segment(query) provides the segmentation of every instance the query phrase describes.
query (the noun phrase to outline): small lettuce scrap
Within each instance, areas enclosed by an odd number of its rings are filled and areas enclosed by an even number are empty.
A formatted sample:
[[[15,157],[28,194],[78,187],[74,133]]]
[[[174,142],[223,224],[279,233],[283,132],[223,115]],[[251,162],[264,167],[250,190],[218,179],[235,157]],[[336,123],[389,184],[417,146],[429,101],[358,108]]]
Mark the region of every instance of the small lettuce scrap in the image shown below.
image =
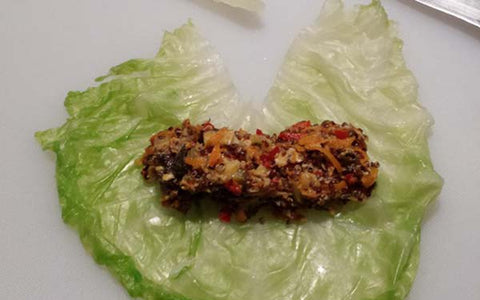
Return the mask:
[[[70,92],[65,102],[70,117],[63,126],[35,134],[43,148],[57,153],[57,182],[63,220],[78,231],[85,247],[100,265],[104,265],[115,275],[133,297],[148,299],[232,300],[297,299],[307,300],[370,299],[404,299],[412,285],[418,263],[421,219],[428,205],[440,191],[443,182],[433,169],[429,156],[427,135],[432,123],[431,116],[417,103],[417,87],[414,77],[406,67],[401,52],[402,44],[379,2],[346,11],[339,0],[328,0],[317,22],[303,31],[293,44],[261,112],[253,111],[241,101],[218,55],[190,23],[171,33],[166,33],[160,50],[155,58],[131,60],[112,68],[108,76],[99,78],[100,84],[81,92]],[[224,224],[217,219],[214,204],[203,199],[186,215],[160,206],[160,189],[145,183],[140,174],[141,167],[136,164],[153,133],[179,123],[186,118],[198,123],[210,118],[215,125],[250,128],[258,127],[276,131],[298,120],[307,119],[317,122],[327,119],[350,122],[363,128],[370,137],[369,150],[372,158],[381,164],[377,187],[372,196],[365,204],[351,204],[335,216],[316,211],[307,212],[308,222],[304,224],[288,224],[268,218],[264,224],[252,220],[244,224]]]
[[[264,8],[264,4],[262,0],[213,0],[214,2],[227,4],[233,7],[244,9],[253,12],[259,12],[263,10]]]

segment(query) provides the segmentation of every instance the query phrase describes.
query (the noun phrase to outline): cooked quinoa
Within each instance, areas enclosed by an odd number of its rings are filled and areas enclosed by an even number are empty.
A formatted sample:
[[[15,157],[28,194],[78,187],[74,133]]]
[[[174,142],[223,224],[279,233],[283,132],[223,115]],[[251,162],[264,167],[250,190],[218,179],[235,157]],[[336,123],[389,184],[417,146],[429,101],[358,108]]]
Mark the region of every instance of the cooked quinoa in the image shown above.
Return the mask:
[[[297,210],[306,209],[322,209],[336,212],[349,201],[363,202],[371,193],[375,185],[379,164],[375,162],[370,162],[367,154],[366,137],[360,129],[346,123],[340,125],[330,121],[312,125],[309,121],[303,121],[295,124],[278,134],[268,135],[258,129],[253,135],[241,129],[236,131],[225,128],[216,128],[209,122],[198,125],[192,125],[189,120],[185,120],[181,127],[171,127],[152,136],[142,158],[143,167],[142,174],[147,181],[160,183],[163,189],[162,204],[186,213],[190,207],[195,195],[208,194],[220,204],[221,208],[219,218],[227,223],[232,216],[239,222],[243,222],[252,216],[262,207],[271,207],[277,216],[290,220],[297,220],[303,217]]]

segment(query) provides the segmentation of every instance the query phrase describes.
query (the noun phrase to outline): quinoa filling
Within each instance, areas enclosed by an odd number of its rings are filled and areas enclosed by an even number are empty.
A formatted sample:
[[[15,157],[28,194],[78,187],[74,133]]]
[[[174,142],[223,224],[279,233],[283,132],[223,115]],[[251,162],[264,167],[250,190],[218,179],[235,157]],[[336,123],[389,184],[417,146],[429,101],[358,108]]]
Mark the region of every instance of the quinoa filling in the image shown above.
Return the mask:
[[[369,197],[375,185],[379,166],[378,162],[371,162],[367,154],[367,137],[362,130],[346,123],[338,124],[331,121],[325,121],[320,124],[313,124],[309,121],[298,122],[278,134],[267,135],[258,128],[253,135],[241,129],[216,128],[210,121],[199,125],[192,125],[189,120],[185,120],[181,127],[171,127],[152,136],[141,160],[143,165],[142,175],[147,181],[160,183],[163,191],[162,204],[185,213],[190,209],[193,199],[202,194],[209,194],[221,207],[219,218],[228,223],[232,217],[239,222],[244,222],[251,217],[262,207],[270,207],[276,216],[289,220],[299,220],[303,219],[300,209],[319,209],[337,212],[344,205],[350,201],[362,202]]]

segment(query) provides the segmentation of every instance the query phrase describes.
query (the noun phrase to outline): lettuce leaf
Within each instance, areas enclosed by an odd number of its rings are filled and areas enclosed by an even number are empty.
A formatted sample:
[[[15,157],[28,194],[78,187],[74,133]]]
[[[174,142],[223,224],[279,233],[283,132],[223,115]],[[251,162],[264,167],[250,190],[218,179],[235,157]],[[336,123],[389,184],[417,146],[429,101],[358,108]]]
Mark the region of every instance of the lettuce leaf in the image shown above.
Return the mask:
[[[344,10],[340,1],[330,0],[315,24],[302,32],[292,46],[261,113],[253,111],[241,102],[218,55],[190,23],[171,33],[166,33],[160,50],[155,58],[131,60],[113,68],[107,76],[97,79],[103,83],[86,91],[69,93],[65,102],[70,117],[62,127],[37,133],[36,137],[45,149],[56,151],[57,157],[57,181],[63,220],[78,231],[85,247],[99,264],[105,265],[120,281],[132,296],[148,299],[222,299],[229,300],[260,299],[403,299],[408,293],[416,272],[421,220],[427,206],[440,191],[442,181],[434,171],[428,153],[427,134],[432,122],[427,112],[418,104],[415,79],[405,65],[401,51],[402,44],[379,2],[348,11]],[[224,224],[217,220],[214,204],[203,198],[186,216],[159,205],[160,192],[156,186],[145,184],[135,162],[148,144],[150,135],[166,127],[179,124],[185,117],[197,122],[211,118],[214,124],[236,127],[259,127],[277,130],[300,119],[348,121],[363,128],[370,137],[370,155],[381,163],[378,185],[371,199],[362,205],[350,204],[343,212],[333,216],[317,211],[308,212],[309,221],[304,224],[288,224],[268,218],[264,224],[252,220],[245,224]]]
[[[263,10],[264,8],[264,4],[262,0],[213,0],[216,2],[220,3],[224,3],[233,7],[241,8],[250,11],[255,12],[259,12]]]

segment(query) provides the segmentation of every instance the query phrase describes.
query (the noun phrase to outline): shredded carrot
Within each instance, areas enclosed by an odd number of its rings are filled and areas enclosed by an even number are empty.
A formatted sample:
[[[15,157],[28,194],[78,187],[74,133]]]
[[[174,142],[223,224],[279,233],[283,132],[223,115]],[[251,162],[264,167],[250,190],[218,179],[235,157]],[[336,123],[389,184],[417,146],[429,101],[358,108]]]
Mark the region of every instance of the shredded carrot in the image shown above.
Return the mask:
[[[260,154],[260,152],[258,148],[251,146],[250,146],[246,148],[246,155],[248,159],[257,160],[259,158]]]
[[[369,161],[369,157],[366,152],[358,148],[357,147],[356,152],[357,152],[361,154],[360,162],[363,164],[365,164]]]
[[[328,146],[324,148],[323,149],[322,153],[325,154],[325,155],[330,161],[338,172],[341,173],[343,169],[340,163],[336,158],[330,151],[329,147]]]
[[[328,146],[323,147],[319,145],[313,145],[315,146],[305,147],[309,150],[316,150],[324,154],[329,161],[330,161],[337,171],[337,172],[341,173],[343,170],[343,169],[340,163],[336,158],[331,152]]]
[[[308,134],[310,135],[302,136],[304,137],[300,138],[299,143],[300,145],[309,146],[316,146],[316,145],[320,146],[320,144],[326,141],[325,139],[320,136],[312,134]]]
[[[294,147],[296,151],[302,153],[300,152],[305,152],[305,148],[304,147],[297,144],[296,144],[292,147]]]
[[[361,179],[363,186],[368,188],[374,184],[378,174],[378,168],[372,168],[370,173]]]
[[[229,129],[223,128],[218,131],[209,139],[207,144],[205,145],[208,146],[214,146],[218,144],[220,144],[220,142],[225,134],[229,131],[227,130]]]
[[[191,166],[195,169],[199,169],[204,167],[206,164],[206,159],[203,157],[194,157],[186,156],[184,160],[186,164],[187,164]]]
[[[341,190],[346,188],[347,186],[346,182],[342,180],[343,181],[339,181],[341,182],[335,184],[334,186],[336,190]]]
[[[212,167],[220,160],[221,156],[221,152],[220,145],[218,144],[216,144],[213,149],[211,153],[210,154],[208,164],[211,168]]]
[[[349,138],[343,139],[332,139],[328,140],[328,144],[333,148],[340,149],[351,147],[352,142],[356,139],[353,137]]]

